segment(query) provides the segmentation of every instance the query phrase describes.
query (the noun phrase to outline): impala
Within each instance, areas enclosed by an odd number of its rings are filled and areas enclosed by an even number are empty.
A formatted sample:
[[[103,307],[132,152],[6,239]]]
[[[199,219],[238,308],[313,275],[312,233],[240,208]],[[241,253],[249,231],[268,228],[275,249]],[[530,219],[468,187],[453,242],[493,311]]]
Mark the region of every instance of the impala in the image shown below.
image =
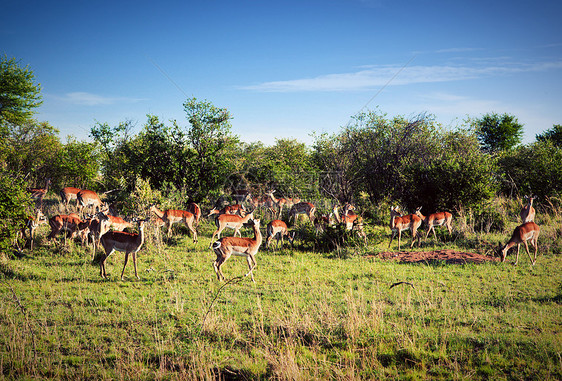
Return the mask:
[[[109,219],[104,213],[100,212],[95,216],[97,217],[92,218],[87,221],[88,225],[88,231],[85,237],[81,237],[84,238],[91,237],[92,241],[93,248],[92,257],[92,261],[95,257],[96,249],[99,245],[102,234],[103,236],[109,229]]]
[[[74,216],[66,215],[55,215],[49,219],[49,224],[51,228],[51,233],[46,237],[49,239],[53,239],[58,233],[63,232],[70,232],[72,239],[75,236],[79,228],[79,225],[82,221]]]
[[[530,222],[534,221],[535,215],[535,210],[532,205],[534,200],[536,199],[536,196],[530,195],[532,196],[526,196],[525,194],[524,198],[528,200],[526,205],[522,208],[520,215],[523,223]]]
[[[540,231],[540,227],[534,222],[527,222],[515,228],[511,238],[502,248],[500,244],[499,254],[501,258],[501,262],[504,262],[506,258],[508,250],[515,245],[517,245],[517,253],[514,265],[517,265],[519,256],[520,244],[524,243],[528,255],[532,265],[535,265],[537,256],[538,244],[537,242]],[[529,239],[535,250],[534,253],[534,259],[531,258],[527,242]]]
[[[48,178],[45,183],[45,187],[43,188],[27,188],[28,193],[30,193],[31,198],[37,200],[38,203],[40,208],[42,207],[42,203],[43,199],[47,193],[49,188],[50,183],[51,185],[51,180],[52,179]]]
[[[295,232],[289,232],[287,226],[285,222],[281,220],[274,220],[269,222],[266,228],[266,248],[269,248],[272,239],[276,238],[277,242],[276,247],[277,249],[279,245],[279,241],[281,241],[281,249],[284,245],[284,237],[287,236],[292,248],[295,235]]]
[[[97,193],[93,191],[89,190],[81,190],[77,193],[78,207],[79,211],[83,211],[83,208],[92,207],[94,212],[102,211],[107,209],[107,204],[102,202]]]
[[[196,227],[199,223],[201,215],[201,210],[199,206],[194,202],[190,202],[187,207],[186,209],[194,215],[195,221],[195,222]]]
[[[105,262],[110,255],[115,251],[125,252],[125,257],[123,269],[121,275],[121,280],[123,280],[124,273],[128,260],[129,254],[132,255],[136,279],[140,279],[137,272],[136,254],[140,249],[144,241],[144,224],[145,220],[138,220],[139,234],[116,231],[110,231],[106,233],[101,237],[100,242],[104,249],[105,253],[100,260],[100,274],[102,278],[107,278]]]
[[[396,232],[398,233],[398,245],[399,251],[401,248],[401,231],[409,229],[412,234],[412,238],[411,249],[413,246],[417,235],[417,231],[420,226],[422,222],[421,218],[415,214],[412,214],[401,216],[399,212],[398,207],[391,207],[391,221],[390,219],[391,236],[389,244],[389,248]],[[418,247],[420,244],[420,238],[418,235]]]
[[[71,200],[77,200],[77,196],[77,195],[81,190],[77,188],[73,187],[66,187],[62,189],[61,189],[59,193],[61,198],[61,203],[65,204],[65,208],[68,208],[68,206]],[[77,205],[78,205],[78,201],[77,201]]]
[[[311,222],[314,223],[314,214],[316,210],[315,206],[311,203],[307,202],[301,202],[294,204],[289,213],[289,220],[294,217],[294,221],[296,224],[296,216],[300,214],[304,214],[308,216]]]
[[[237,215],[241,216],[245,215],[245,211],[244,207],[240,204],[234,204],[232,205],[228,205],[222,208],[223,209],[214,208],[210,211],[207,217],[214,215],[230,214],[231,215],[237,214]]]
[[[182,223],[192,232],[193,238],[193,243],[197,243],[197,232],[193,225],[195,218],[194,214],[188,211],[180,210],[176,210],[168,209],[164,211],[160,211],[155,205],[151,205],[150,210],[153,213],[158,217],[162,219],[167,227],[167,236],[170,237],[172,225],[175,223]]]
[[[452,214],[448,212],[438,212],[427,215],[429,216],[424,216],[421,212],[421,207],[416,211],[416,215],[422,219],[422,220],[428,227],[427,233],[425,239],[427,239],[431,231],[433,231],[434,237],[437,240],[436,233],[434,227],[437,226],[446,226],[450,234],[452,234]]]
[[[100,212],[100,213],[105,215],[107,217],[108,223],[109,224],[108,228],[113,230],[122,231],[127,228],[133,228],[133,224],[129,222],[124,220],[123,218],[110,215]]]
[[[240,238],[241,236],[240,230],[243,225],[253,218],[253,211],[242,217],[237,215],[225,214],[220,215],[215,218],[215,222],[217,229],[213,234],[211,241],[212,243],[217,235],[220,240],[220,233],[227,227],[235,230],[234,235],[235,237],[237,233]]]
[[[358,235],[363,238],[366,245],[367,239],[366,234],[364,231],[363,219],[351,210],[355,209],[353,205],[346,203],[344,206],[344,213],[341,218],[338,211],[338,207],[336,204],[333,209],[333,214],[336,220],[336,222],[344,224],[346,228],[346,230],[350,231],[355,229]]]
[[[260,220],[253,220],[254,238],[224,237],[216,241],[212,244],[212,248],[217,257],[213,265],[215,271],[219,281],[226,279],[221,270],[221,266],[229,259],[231,255],[246,257],[249,269],[248,273],[245,276],[251,275],[252,282],[255,282],[253,274],[253,270],[257,264],[255,257],[262,242],[262,236],[260,230]]]
[[[29,231],[30,246],[30,250],[33,250],[33,245],[35,232],[38,226],[42,224],[47,224],[47,219],[40,209],[37,209],[35,215],[28,217],[27,222],[26,220],[26,225],[21,231],[23,237],[26,238],[26,234],[25,232],[27,228]]]
[[[239,204],[248,200],[251,196],[251,192],[248,190],[234,190],[232,193],[232,197]]]
[[[266,197],[268,197],[272,204],[276,206],[278,209],[278,216],[280,217],[283,209],[284,207],[291,208],[297,203],[301,200],[300,199],[286,198],[276,198],[274,195],[275,190],[270,191],[265,193]],[[273,209],[271,205],[269,209]]]

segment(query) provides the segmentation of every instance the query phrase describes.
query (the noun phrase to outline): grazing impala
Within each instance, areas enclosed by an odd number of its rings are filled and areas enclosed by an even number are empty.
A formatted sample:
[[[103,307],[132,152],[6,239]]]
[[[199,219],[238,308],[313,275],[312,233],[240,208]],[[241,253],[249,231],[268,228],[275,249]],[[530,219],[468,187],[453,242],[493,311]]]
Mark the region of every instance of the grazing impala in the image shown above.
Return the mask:
[[[164,211],[160,211],[155,205],[151,205],[150,210],[152,212],[158,217],[162,219],[167,227],[167,236],[170,237],[172,225],[175,223],[182,223],[192,232],[193,238],[193,243],[197,243],[197,232],[193,225],[195,218],[194,214],[188,211],[180,210],[175,210],[169,209]]]
[[[65,208],[68,208],[68,206],[71,200],[77,200],[77,196],[77,194],[82,190],[74,187],[66,187],[62,189],[61,189],[59,193],[61,198],[61,203],[65,204]],[[78,201],[77,201],[77,205],[78,205]]]
[[[517,245],[517,256],[514,265],[517,265],[519,256],[520,244],[524,242],[528,256],[533,266],[536,262],[538,246],[537,240],[540,232],[540,228],[535,222],[527,222],[515,228],[511,238],[502,248],[500,244],[499,254],[501,258],[501,262],[504,262],[506,258],[508,250],[515,245]],[[534,253],[534,259],[531,258],[527,242],[529,239],[535,250]]]
[[[127,221],[120,217],[109,215],[100,212],[100,213],[105,215],[108,221],[109,225],[109,229],[120,231],[122,231],[127,228],[133,228],[133,224]]]
[[[452,214],[448,212],[440,212],[429,214],[428,216],[424,216],[421,212],[421,207],[416,210],[416,215],[421,218],[428,227],[427,233],[425,239],[427,239],[431,231],[433,231],[434,237],[437,240],[436,233],[434,227],[437,226],[446,226],[450,234],[452,234]]]
[[[224,237],[216,241],[212,244],[212,248],[217,257],[213,265],[215,271],[218,279],[220,281],[225,279],[224,275],[221,270],[221,266],[229,259],[231,255],[246,257],[249,269],[249,272],[245,276],[251,275],[252,282],[255,282],[253,274],[253,270],[257,264],[255,257],[262,242],[262,236],[260,230],[260,220],[253,220],[254,238]]]
[[[294,206],[290,209],[289,216],[289,221],[292,217],[293,218],[295,223],[296,223],[296,216],[300,214],[304,214],[308,216],[311,222],[314,223],[314,214],[316,210],[315,206],[311,203],[307,202],[299,202],[299,203],[292,205]]]
[[[74,216],[66,215],[55,215],[49,219],[49,224],[51,228],[51,233],[46,237],[49,239],[55,238],[58,233],[63,232],[70,232],[72,239],[75,236],[79,228],[79,225],[82,221]]]
[[[274,220],[269,222],[266,228],[266,248],[269,248],[272,239],[276,238],[277,242],[276,247],[278,248],[280,240],[282,249],[284,245],[284,236],[287,236],[292,248],[295,235],[295,232],[289,232],[287,226],[285,222],[281,220]]]
[[[212,243],[217,235],[220,240],[220,234],[226,227],[231,228],[235,230],[234,235],[235,237],[237,233],[240,238],[241,236],[240,230],[243,225],[253,218],[253,211],[242,217],[237,215],[225,214],[220,215],[215,218],[215,222],[217,229],[213,234],[211,241]]]
[[[113,231],[107,232],[101,237],[100,242],[104,249],[105,253],[100,260],[100,274],[102,278],[107,278],[105,263],[106,259],[115,251],[125,252],[125,257],[123,269],[121,275],[121,280],[123,280],[124,273],[128,260],[129,254],[132,255],[136,279],[140,279],[137,272],[136,254],[140,249],[144,241],[144,224],[145,220],[138,220],[139,234],[125,232]]]
[[[526,205],[525,205],[521,211],[520,215],[523,223],[530,222],[534,221],[535,215],[535,210],[532,205],[534,200],[536,199],[536,196],[530,195],[532,196],[526,196],[525,194],[524,198],[528,200]]]
[[[388,248],[390,246],[395,234],[398,233],[398,245],[399,251],[401,248],[401,231],[409,229],[412,234],[412,238],[411,249],[413,246],[417,235],[417,231],[420,226],[422,222],[421,218],[415,214],[411,214],[402,216],[399,212],[398,207],[391,207],[391,214],[390,227],[392,231],[390,240]],[[418,247],[420,244],[420,238],[418,235]]]
[[[89,190],[81,190],[77,193],[78,207],[79,211],[83,211],[83,208],[92,207],[93,212],[97,212],[107,208],[107,204],[102,202],[97,193],[93,191]]]
[[[37,202],[40,208],[42,207],[42,203],[43,199],[47,193],[49,188],[50,183],[51,185],[51,180],[52,179],[48,178],[45,183],[45,187],[43,188],[27,188],[28,193],[30,193],[31,198],[37,200]]]

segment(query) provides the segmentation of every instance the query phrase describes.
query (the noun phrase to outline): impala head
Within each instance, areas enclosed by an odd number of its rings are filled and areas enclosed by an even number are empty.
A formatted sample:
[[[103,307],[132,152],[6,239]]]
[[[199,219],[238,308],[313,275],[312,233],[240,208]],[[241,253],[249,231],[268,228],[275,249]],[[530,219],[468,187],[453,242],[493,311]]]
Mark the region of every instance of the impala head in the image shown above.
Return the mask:
[[[504,245],[500,242],[498,242],[498,245],[496,251],[496,256],[499,257],[501,262],[504,262],[506,258],[508,250],[507,245],[508,244]]]

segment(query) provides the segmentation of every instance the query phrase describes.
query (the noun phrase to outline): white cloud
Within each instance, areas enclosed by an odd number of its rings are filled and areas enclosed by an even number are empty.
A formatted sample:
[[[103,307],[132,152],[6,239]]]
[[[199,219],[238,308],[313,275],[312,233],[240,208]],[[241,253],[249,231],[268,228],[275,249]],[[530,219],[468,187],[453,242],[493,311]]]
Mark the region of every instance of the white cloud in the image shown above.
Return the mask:
[[[418,83],[443,82],[455,81],[520,73],[544,71],[562,68],[562,61],[558,62],[551,62],[528,64],[502,64],[486,66],[456,66],[450,65],[436,66],[414,66],[403,68],[396,66],[376,66],[364,67],[360,70],[354,72],[323,75],[311,78],[266,82],[251,86],[242,87],[241,89],[264,92],[291,92],[322,91],[327,92],[369,90],[386,85],[395,75],[396,77],[388,84],[393,85],[406,85]]]
[[[89,93],[85,92],[73,92],[65,94],[63,97],[58,98],[66,102],[79,105],[92,106],[105,105],[109,105],[119,103],[134,103],[142,101],[143,99],[136,98],[118,97],[108,97]]]

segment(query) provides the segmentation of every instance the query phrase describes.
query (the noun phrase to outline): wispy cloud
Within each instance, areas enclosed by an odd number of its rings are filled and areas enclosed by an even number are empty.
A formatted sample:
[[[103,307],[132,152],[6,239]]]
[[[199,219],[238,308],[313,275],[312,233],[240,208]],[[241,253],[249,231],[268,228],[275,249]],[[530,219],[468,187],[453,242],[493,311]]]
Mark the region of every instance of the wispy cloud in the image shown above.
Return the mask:
[[[134,103],[139,102],[144,100],[139,98],[117,97],[110,97],[84,92],[72,92],[58,98],[63,101],[74,104],[80,105],[91,106],[106,105],[110,105],[118,103]]]
[[[362,67],[359,71],[344,73],[323,75],[311,78],[295,79],[291,80],[266,82],[256,85],[241,87],[246,90],[265,92],[296,92],[317,91],[332,92],[368,90],[386,85],[389,80],[402,68],[398,66],[379,66]],[[454,66],[450,65],[418,66],[406,67],[389,85],[406,85],[419,83],[442,82],[456,81],[529,72],[537,72],[558,69],[562,68],[562,61],[557,62],[551,62],[528,64],[504,64],[485,66]]]

